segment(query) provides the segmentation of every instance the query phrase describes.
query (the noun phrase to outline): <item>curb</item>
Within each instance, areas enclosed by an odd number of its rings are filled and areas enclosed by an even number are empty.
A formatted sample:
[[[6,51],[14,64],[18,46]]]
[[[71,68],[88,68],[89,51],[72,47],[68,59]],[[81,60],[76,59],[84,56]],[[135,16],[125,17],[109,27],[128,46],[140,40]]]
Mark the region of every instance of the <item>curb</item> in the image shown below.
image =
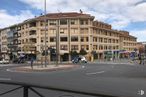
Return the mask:
[[[17,67],[13,68],[7,69],[7,71],[12,72],[49,72],[61,70],[68,70],[73,69],[79,67],[79,65],[64,65],[67,67],[61,67],[55,68],[57,67],[53,68],[51,68],[45,69],[47,68],[42,69],[41,67],[36,69],[37,68],[34,69],[30,68],[30,66]],[[26,69],[26,67],[27,67],[27,68]]]

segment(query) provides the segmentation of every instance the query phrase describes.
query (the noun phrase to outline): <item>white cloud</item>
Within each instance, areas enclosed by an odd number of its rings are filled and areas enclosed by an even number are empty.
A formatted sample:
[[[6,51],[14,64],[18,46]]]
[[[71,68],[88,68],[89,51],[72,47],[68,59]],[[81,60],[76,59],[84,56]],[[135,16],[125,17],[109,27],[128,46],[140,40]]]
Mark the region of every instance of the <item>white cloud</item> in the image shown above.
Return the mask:
[[[50,12],[57,12],[58,10],[62,12],[73,11],[79,11],[79,9],[81,9],[86,13],[88,13],[94,15],[98,20],[103,21],[110,19],[114,21],[111,21],[111,24],[113,24],[113,28],[118,29],[126,27],[129,23],[133,22],[146,21],[146,15],[145,11],[146,7],[146,3],[142,2],[144,0],[89,0],[91,1],[85,0],[46,0],[47,2],[47,11]],[[44,8],[44,0],[20,0],[20,1],[25,3],[29,5],[33,8],[39,9],[43,10]]]
[[[138,41],[141,42],[145,41],[146,37],[145,38],[146,34],[146,29],[142,30],[134,30],[130,32],[132,32],[131,35],[136,36]]]
[[[80,9],[82,9],[84,13],[87,13],[92,15],[96,17],[97,20],[105,22],[107,21],[112,25],[114,29],[124,29],[129,24],[135,22],[146,22],[146,11],[145,13],[146,6],[146,2],[143,1],[145,0],[89,0],[91,1],[87,0],[46,0],[47,2],[47,12],[59,12],[57,11],[64,12],[70,12],[72,11],[79,12]],[[22,11],[20,14],[16,15],[12,15],[8,14],[8,12],[4,10],[0,10],[0,27],[4,27],[10,25],[20,22],[26,19],[34,17],[34,15],[29,11]],[[18,0],[20,1],[27,4],[33,8],[37,10],[38,9],[42,10],[43,13],[44,7],[44,0]],[[137,36],[139,41],[143,39],[144,41],[144,37],[146,34],[145,30],[141,31],[131,31],[129,32],[133,32],[132,35]]]
[[[143,21],[141,22],[146,21],[146,12],[145,11],[146,7],[146,3],[142,3],[140,4],[139,4],[133,7],[129,8],[129,10],[127,12],[127,18],[128,18],[133,22],[139,22]]]
[[[19,23],[29,18],[30,19],[31,18],[35,16],[30,12],[31,11],[25,10],[21,11],[20,14],[16,15],[11,15],[5,10],[0,10],[0,28],[2,28],[15,24]]]

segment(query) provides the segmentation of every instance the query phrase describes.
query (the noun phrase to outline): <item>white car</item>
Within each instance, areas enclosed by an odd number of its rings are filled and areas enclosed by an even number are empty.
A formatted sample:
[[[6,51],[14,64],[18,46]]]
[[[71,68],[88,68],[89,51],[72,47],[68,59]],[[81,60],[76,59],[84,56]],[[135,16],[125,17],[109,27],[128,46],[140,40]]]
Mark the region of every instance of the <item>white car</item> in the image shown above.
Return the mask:
[[[84,56],[78,56],[80,57],[75,57],[72,61],[72,63],[80,63],[78,62],[87,63],[88,62]]]
[[[9,60],[8,59],[4,59],[0,61],[0,64],[9,64]]]

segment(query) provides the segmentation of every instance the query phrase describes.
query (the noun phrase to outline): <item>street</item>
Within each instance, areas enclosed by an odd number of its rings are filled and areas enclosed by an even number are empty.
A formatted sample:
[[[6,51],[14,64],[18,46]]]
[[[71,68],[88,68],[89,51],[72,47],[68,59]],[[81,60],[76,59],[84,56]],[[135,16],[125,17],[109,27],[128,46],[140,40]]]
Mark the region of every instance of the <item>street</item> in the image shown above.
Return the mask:
[[[13,66],[1,66],[0,69],[0,81],[2,80],[4,81],[23,82],[31,84],[35,84],[45,86],[55,87],[58,88],[69,89],[79,91],[83,91],[87,92],[103,94],[116,96],[119,97],[145,97],[146,95],[140,92],[146,91],[146,67],[145,65],[119,64],[93,63],[87,63],[89,64],[78,65],[80,66],[71,69],[47,72],[18,72],[8,71],[6,70],[15,66],[11,65]],[[83,95],[75,94],[61,92],[44,90],[40,89],[36,89],[38,90],[46,97],[50,96],[51,97],[92,97]],[[22,89],[19,90],[15,91],[2,96],[0,97],[22,97]],[[16,87],[18,86],[6,85],[0,84],[0,94],[12,88]],[[34,93],[30,92],[31,97],[39,97],[34,94]],[[63,95],[67,95],[71,95],[73,96],[60,96]]]

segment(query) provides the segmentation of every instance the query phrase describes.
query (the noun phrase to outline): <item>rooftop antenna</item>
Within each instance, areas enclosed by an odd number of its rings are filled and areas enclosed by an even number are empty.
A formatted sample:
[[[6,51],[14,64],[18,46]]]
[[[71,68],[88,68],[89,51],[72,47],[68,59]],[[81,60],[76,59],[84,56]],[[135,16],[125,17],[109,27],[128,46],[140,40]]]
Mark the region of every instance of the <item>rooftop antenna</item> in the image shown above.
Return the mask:
[[[61,13],[60,9],[57,9],[57,12],[60,13]]]
[[[80,12],[82,15],[83,12],[80,8]]]

